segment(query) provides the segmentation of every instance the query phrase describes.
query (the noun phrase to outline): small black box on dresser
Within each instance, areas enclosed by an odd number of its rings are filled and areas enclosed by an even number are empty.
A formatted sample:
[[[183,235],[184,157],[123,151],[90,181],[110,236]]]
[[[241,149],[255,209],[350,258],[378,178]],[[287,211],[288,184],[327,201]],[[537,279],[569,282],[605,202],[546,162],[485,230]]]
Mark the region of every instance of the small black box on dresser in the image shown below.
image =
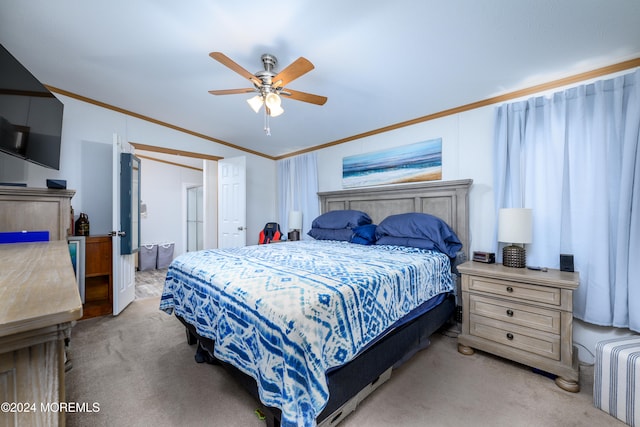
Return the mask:
[[[573,255],[571,254],[560,254],[560,269],[561,271],[570,272],[574,272],[574,264]]]
[[[489,252],[478,251],[474,251],[473,254],[473,261],[481,262],[490,264],[495,263],[495,253]]]
[[[47,188],[52,189],[65,189],[67,188],[67,184],[66,180],[56,179],[47,179],[46,182]]]

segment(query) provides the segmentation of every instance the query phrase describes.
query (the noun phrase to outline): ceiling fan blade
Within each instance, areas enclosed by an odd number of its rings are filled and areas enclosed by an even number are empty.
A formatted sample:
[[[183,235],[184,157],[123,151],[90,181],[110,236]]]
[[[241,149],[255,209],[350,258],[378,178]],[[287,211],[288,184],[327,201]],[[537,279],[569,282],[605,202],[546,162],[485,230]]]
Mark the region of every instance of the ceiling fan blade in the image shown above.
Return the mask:
[[[262,82],[255,76],[244,68],[222,53],[220,52],[212,52],[208,55],[229,68],[252,82],[258,86],[262,86]]]
[[[210,94],[215,95],[223,95],[236,94],[247,93],[256,92],[256,89],[252,88],[244,88],[242,89],[238,89],[216,90],[212,90],[208,91]]]
[[[287,88],[286,90],[281,92],[281,95],[287,96],[289,98],[296,100],[310,103],[318,105],[323,105],[327,102],[327,97],[312,94],[293,90]]]
[[[288,66],[277,74],[272,80],[274,88],[286,86],[288,83],[314,69],[314,65],[304,57],[300,57],[295,61]]]

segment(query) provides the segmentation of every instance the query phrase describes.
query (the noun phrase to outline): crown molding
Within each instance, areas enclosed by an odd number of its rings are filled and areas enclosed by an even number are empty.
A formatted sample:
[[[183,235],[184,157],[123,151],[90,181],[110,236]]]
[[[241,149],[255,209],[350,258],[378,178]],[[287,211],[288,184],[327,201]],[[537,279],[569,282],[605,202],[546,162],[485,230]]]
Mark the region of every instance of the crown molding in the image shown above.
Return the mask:
[[[273,160],[279,160],[338,145],[348,142],[414,125],[498,103],[546,91],[568,85],[577,83],[610,74],[634,68],[640,67],[640,57],[629,60],[537,85],[445,110],[351,136],[282,155],[278,156],[272,156],[232,144],[228,142],[155,119],[98,101],[51,86],[44,85],[49,91],[121,113],[213,142],[251,154]]]

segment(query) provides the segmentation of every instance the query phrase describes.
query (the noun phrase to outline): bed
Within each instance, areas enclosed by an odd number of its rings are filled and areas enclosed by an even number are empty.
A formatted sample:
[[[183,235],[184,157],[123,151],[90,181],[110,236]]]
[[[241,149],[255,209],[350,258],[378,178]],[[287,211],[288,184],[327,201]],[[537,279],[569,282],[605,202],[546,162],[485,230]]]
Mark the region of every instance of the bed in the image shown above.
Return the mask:
[[[463,257],[468,248],[468,192],[472,180],[458,180],[319,193],[323,217],[344,212],[366,212],[373,224],[392,224],[389,219],[410,212],[435,215],[456,234],[463,249],[455,254],[444,254],[439,250],[395,245],[361,245],[341,240],[323,239],[188,253],[176,258],[169,268],[160,308],[176,317],[185,325],[189,344],[197,342],[199,351],[205,350],[211,359],[225,367],[255,397],[263,403],[267,426],[336,425],[367,395],[390,377],[393,368],[428,344],[429,336],[450,321],[455,310],[455,276],[451,274],[451,255]]]

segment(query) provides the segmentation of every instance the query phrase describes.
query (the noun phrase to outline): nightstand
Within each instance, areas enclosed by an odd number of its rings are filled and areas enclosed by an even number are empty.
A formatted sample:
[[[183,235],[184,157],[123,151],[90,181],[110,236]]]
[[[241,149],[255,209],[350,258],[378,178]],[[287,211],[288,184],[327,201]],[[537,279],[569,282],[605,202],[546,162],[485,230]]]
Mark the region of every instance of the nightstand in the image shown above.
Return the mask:
[[[579,372],[577,354],[573,352],[572,331],[573,307],[573,291],[579,286],[579,274],[551,269],[543,271],[506,267],[501,264],[486,264],[470,260],[458,266],[458,270],[462,275],[462,302],[463,308],[462,331],[458,338],[458,352],[467,355],[473,354],[475,348],[557,375],[556,384],[566,391],[579,392]]]

